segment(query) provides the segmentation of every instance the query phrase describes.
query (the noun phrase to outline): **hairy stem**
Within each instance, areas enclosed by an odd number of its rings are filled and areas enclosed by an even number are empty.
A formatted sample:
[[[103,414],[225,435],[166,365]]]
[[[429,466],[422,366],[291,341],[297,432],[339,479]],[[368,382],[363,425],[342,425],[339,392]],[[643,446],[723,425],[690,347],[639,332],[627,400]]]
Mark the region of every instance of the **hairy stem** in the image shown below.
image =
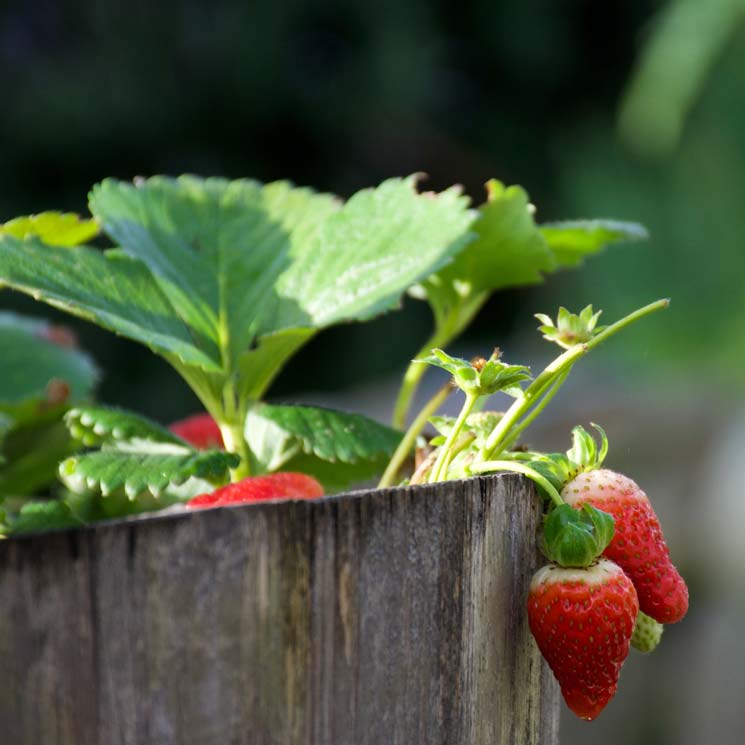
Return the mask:
[[[606,328],[586,343],[589,350],[597,346],[611,336],[637,320],[651,313],[668,307],[670,303],[670,298],[664,298],[649,304],[629,314]]]
[[[250,457],[244,435],[243,421],[234,422],[227,423],[220,423],[219,425],[226,451],[240,455],[241,461],[235,469],[231,469],[231,482],[234,483],[250,476]]]
[[[526,476],[542,487],[547,493],[556,506],[561,506],[564,502],[560,495],[553,485],[543,476],[531,467],[519,462],[499,460],[488,461],[472,465],[469,469],[471,473],[486,473],[500,471],[509,471],[519,473]]]
[[[419,358],[429,355],[432,349],[436,347],[442,348],[446,346],[468,326],[488,298],[488,293],[483,292],[471,293],[460,297],[448,310],[447,314],[438,313],[435,309],[435,331],[415,357]],[[407,368],[395,405],[392,420],[392,427],[399,429],[404,428],[407,415],[419,384],[427,368],[425,364],[412,361]]]
[[[392,419],[392,427],[399,429],[404,429],[406,417],[421,380],[428,366],[424,363],[412,361],[406,371],[395,404]],[[429,354],[432,348],[444,346],[450,341],[442,332],[435,332],[420,350],[416,357],[423,357]]]
[[[636,310],[613,324],[587,342],[573,346],[549,364],[507,411],[490,435],[480,453],[480,459],[485,461],[499,456],[505,449],[505,443],[510,441],[512,428],[524,415],[528,413],[535,403],[556,380],[561,378],[559,385],[551,393],[551,397],[555,394],[571,368],[578,359],[611,336],[637,320],[653,312],[665,308],[669,305],[669,299],[662,299]]]
[[[563,372],[558,374],[553,382],[540,399],[526,415],[518,425],[514,427],[507,438],[503,441],[502,448],[503,451],[513,446],[519,437],[531,424],[543,410],[558,391],[566,379],[572,367],[568,367]]]
[[[562,354],[546,367],[524,392],[522,397],[515,400],[489,436],[480,453],[479,460],[489,460],[505,450],[503,443],[509,436],[510,430],[552,384],[556,378],[571,367],[578,358],[587,352],[587,344],[581,344],[573,347]]]
[[[415,445],[416,439],[424,428],[430,417],[435,414],[454,389],[451,384],[447,383],[438,391],[422,409],[410,426],[396,449],[377,487],[384,488],[394,484],[399,470]]]
[[[454,444],[458,438],[467,418],[470,414],[479,398],[478,394],[472,394],[466,393],[466,399],[462,408],[445,442],[442,446],[439,454],[429,478],[429,484],[446,478],[448,466],[453,456],[452,450]]]

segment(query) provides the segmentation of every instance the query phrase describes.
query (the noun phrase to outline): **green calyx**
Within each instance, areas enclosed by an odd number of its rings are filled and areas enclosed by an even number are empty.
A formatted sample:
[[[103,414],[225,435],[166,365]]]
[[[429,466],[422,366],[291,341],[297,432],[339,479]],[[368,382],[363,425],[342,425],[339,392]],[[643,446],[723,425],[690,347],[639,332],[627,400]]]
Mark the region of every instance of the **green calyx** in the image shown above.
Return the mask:
[[[631,639],[631,644],[634,648],[643,653],[650,653],[654,651],[659,644],[664,630],[664,626],[644,613],[640,611],[637,616]]]
[[[601,332],[605,327],[597,327],[597,323],[602,311],[593,313],[592,305],[588,305],[578,314],[570,313],[565,307],[560,307],[556,322],[545,314],[535,314],[536,318],[543,323],[539,328],[545,339],[554,342],[565,349],[569,349],[576,344],[589,342],[595,336]]]
[[[500,361],[501,352],[497,348],[488,359],[478,358],[471,361],[450,356],[441,349],[434,348],[429,356],[415,361],[439,367],[450,373],[456,386],[468,396],[478,397],[489,396],[499,391],[505,392],[513,397],[522,396],[521,382],[531,380],[530,369],[525,366],[507,364]]]
[[[562,504],[551,511],[545,518],[542,548],[547,558],[564,567],[587,567],[600,556],[612,539],[615,531],[615,524],[612,516],[585,503],[580,511],[566,504]]]
[[[607,455],[608,443],[604,430],[593,424],[600,434],[601,442],[599,448],[593,436],[579,425],[572,430],[572,447],[564,454],[530,455],[530,468],[542,476],[555,492],[543,495],[550,497],[556,506],[546,516],[542,541],[542,550],[549,559],[565,567],[587,567],[601,555],[612,539],[615,531],[614,517],[586,503],[578,510],[564,503],[558,504],[555,495],[580,472],[597,468],[601,465]]]
[[[597,430],[600,436],[600,446],[598,447],[594,437],[581,426],[576,426],[572,431],[572,446],[566,453],[567,458],[574,467],[582,471],[594,470],[601,467],[607,455],[609,446],[607,436],[603,428],[593,422],[592,427]]]
[[[594,437],[581,426],[576,426],[572,431],[572,447],[564,453],[545,454],[541,453],[531,453],[512,455],[529,461],[532,468],[542,475],[559,493],[573,479],[580,473],[601,468],[608,451],[608,440],[605,432],[598,424],[591,424],[598,432],[601,437],[599,447]]]

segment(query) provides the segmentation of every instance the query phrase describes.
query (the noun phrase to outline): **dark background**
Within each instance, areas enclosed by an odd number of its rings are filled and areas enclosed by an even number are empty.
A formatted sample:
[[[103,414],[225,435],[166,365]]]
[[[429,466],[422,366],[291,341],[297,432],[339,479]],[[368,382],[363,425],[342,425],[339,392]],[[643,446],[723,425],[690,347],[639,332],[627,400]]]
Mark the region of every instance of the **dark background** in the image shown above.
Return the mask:
[[[545,220],[569,214],[562,188],[561,139],[575,132],[577,123],[611,110],[632,64],[637,30],[651,11],[650,3],[533,3],[325,2],[87,2],[30,2],[6,9],[0,31],[0,63],[5,104],[0,122],[1,218],[53,208],[84,211],[88,188],[103,177],[189,172],[271,180],[283,178],[345,195],[394,175],[427,172],[427,188],[444,188],[457,181],[480,203],[487,178],[525,185]],[[384,318],[374,324],[330,330],[306,351],[273,391],[280,395],[314,386],[343,386],[401,368],[422,342],[430,324],[427,309],[413,302],[403,315]],[[101,393],[108,400],[145,409],[165,419],[183,413],[186,392],[173,375],[136,346],[87,328],[82,333],[108,371]],[[512,329],[529,295],[523,292],[500,298],[481,316],[475,330],[497,335]],[[339,349],[345,349],[345,366],[331,365]],[[165,383],[180,389],[177,396],[162,396]],[[597,35],[612,18],[614,32]]]
[[[651,243],[614,248],[582,270],[551,278],[548,285],[501,293],[488,304],[455,352],[473,353],[500,344],[514,363],[546,361],[531,315],[564,304],[575,310],[592,301],[611,320],[657,297],[672,296],[672,309],[617,339],[579,371],[533,437],[548,450],[564,449],[572,424],[599,419],[612,435],[612,465],[629,473],[653,496],[677,561],[691,584],[692,610],[683,625],[669,629],[661,649],[648,659],[633,655],[624,671],[620,694],[597,723],[584,726],[565,716],[564,743],[741,743],[745,694],[745,651],[741,631],[745,601],[742,491],[739,465],[745,444],[743,355],[745,331],[745,10],[732,0],[618,1],[490,1],[260,2],[44,1],[0,4],[0,220],[49,208],[84,212],[89,186],[106,176],[194,173],[290,180],[346,195],[393,175],[427,172],[432,189],[458,182],[479,202],[490,176],[527,188],[542,220],[590,216],[636,219],[649,226]],[[400,311],[367,324],[330,329],[302,351],[271,392],[278,397],[338,402],[380,415],[390,408],[396,380],[429,331],[428,310],[412,300]],[[168,367],[140,347],[83,323],[72,323],[106,372],[99,397],[167,421],[197,409],[196,400]],[[3,291],[0,306],[50,317],[52,310]]]

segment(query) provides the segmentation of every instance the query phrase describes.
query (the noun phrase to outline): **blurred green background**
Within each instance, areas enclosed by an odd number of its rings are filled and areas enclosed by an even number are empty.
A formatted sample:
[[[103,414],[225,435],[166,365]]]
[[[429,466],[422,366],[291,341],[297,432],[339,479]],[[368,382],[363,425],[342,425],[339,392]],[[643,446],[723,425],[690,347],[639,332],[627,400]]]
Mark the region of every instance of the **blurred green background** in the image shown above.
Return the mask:
[[[540,364],[549,356],[534,330],[532,314],[564,304],[576,311],[590,301],[611,320],[657,297],[672,296],[672,308],[615,340],[580,369],[532,437],[539,447],[565,449],[571,425],[596,419],[607,427],[612,446],[611,464],[640,481],[658,508],[675,557],[691,584],[692,610],[684,624],[669,629],[659,651],[649,659],[634,654],[625,668],[618,697],[596,723],[587,726],[564,716],[563,743],[741,743],[745,715],[745,644],[740,633],[745,603],[742,491],[737,467],[745,449],[744,373],[745,324],[745,0],[608,1],[463,0],[459,3],[379,0],[374,2],[236,0],[136,2],[44,0],[0,5],[0,75],[4,95],[0,125],[0,220],[45,209],[84,211],[88,187],[101,178],[185,172],[291,180],[346,195],[393,175],[425,171],[433,189],[460,182],[478,202],[490,176],[527,188],[543,221],[576,217],[611,217],[641,221],[651,230],[651,242],[615,248],[578,271],[555,276],[544,286],[500,294],[490,302],[455,352],[476,353],[499,343],[509,361]],[[430,329],[426,307],[411,300],[401,311],[366,325],[330,329],[303,351],[272,391],[276,397],[340,403],[381,417],[391,406],[397,378]],[[106,371],[99,397],[167,421],[195,410],[198,404],[170,368],[139,347],[83,323],[71,322]],[[4,291],[0,306],[49,317],[51,310]]]

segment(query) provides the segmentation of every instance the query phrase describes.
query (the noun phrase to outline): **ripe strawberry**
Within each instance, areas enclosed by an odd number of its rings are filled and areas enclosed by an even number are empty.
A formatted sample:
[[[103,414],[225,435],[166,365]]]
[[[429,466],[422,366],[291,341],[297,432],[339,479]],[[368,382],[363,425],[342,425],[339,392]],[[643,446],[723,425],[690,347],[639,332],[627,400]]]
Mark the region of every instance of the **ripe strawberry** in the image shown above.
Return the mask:
[[[565,568],[552,564],[543,567],[533,576],[528,597],[528,615],[530,628],[541,652],[547,661],[560,685],[566,703],[578,717],[588,720],[596,718],[615,693],[621,666],[629,653],[629,645],[639,607],[636,592],[631,581],[617,565],[604,558],[586,568]]]
[[[224,449],[224,444],[220,430],[215,420],[208,413],[200,413],[178,421],[169,425],[169,430],[195,447],[202,450],[214,449]]]
[[[589,504],[612,515],[615,520],[615,535],[603,553],[605,557],[617,563],[634,583],[642,611],[660,623],[673,623],[681,620],[688,610],[688,592],[686,584],[671,561],[659,522],[647,497],[633,480],[605,469],[582,472],[564,487],[561,496],[567,503],[576,508]]]
[[[313,499],[323,496],[323,489],[320,483],[310,476],[301,473],[287,472],[281,472],[260,476],[248,477],[239,482],[226,485],[210,493],[203,494],[193,498],[187,503],[187,507],[194,508],[202,508],[234,504],[265,501],[275,499]]]

